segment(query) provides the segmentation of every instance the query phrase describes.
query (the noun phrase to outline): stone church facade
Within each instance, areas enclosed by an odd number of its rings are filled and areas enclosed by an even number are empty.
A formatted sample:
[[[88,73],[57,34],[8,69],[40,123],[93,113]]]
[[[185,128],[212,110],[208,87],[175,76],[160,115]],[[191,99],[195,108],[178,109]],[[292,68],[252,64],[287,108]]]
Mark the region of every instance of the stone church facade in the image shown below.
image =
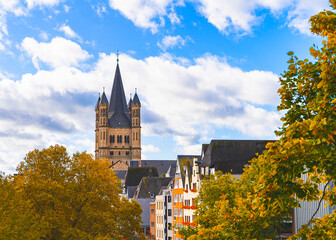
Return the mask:
[[[98,100],[95,109],[96,116],[95,139],[95,158],[106,158],[110,160],[112,169],[117,170],[127,170],[131,163],[138,162],[135,165],[141,166],[141,104],[136,91],[132,100],[131,97],[127,105],[118,62],[117,64],[113,85],[110,97],[110,101],[108,101],[104,90]]]

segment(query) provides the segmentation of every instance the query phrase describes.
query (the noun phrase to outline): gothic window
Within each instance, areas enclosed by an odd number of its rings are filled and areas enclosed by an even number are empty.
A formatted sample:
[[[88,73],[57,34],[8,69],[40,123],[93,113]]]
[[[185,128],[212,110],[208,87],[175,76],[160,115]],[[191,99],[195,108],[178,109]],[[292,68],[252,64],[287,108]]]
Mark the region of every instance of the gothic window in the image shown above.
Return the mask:
[[[114,152],[112,151],[110,151],[110,155],[113,156],[114,154]]]
[[[127,143],[127,136],[125,134],[124,138],[124,142]]]
[[[122,143],[122,135],[120,135],[120,143]]]
[[[119,150],[119,155],[121,155],[121,152]]]
[[[127,143],[129,143],[129,135],[127,135]]]
[[[105,141],[105,131],[103,134],[103,138]]]
[[[126,155],[129,155],[129,151],[126,151]]]
[[[138,140],[138,133],[136,131],[136,140]]]
[[[135,140],[135,133],[133,131],[133,140]]]

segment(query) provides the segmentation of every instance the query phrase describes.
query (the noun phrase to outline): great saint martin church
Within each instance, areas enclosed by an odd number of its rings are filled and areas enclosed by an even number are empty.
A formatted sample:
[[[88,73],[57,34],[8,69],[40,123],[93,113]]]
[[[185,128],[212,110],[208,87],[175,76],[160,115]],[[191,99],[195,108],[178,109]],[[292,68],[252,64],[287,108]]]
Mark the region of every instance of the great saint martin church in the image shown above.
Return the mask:
[[[141,118],[140,116],[141,104],[136,91],[132,100],[131,97],[127,105],[118,61],[117,59],[117,65],[112,89],[110,97],[110,101],[108,101],[105,92],[99,97],[95,108],[96,117],[95,140],[95,158],[108,158],[111,163],[111,168],[115,170],[127,170],[132,160],[133,165],[135,160],[138,166],[141,166]]]

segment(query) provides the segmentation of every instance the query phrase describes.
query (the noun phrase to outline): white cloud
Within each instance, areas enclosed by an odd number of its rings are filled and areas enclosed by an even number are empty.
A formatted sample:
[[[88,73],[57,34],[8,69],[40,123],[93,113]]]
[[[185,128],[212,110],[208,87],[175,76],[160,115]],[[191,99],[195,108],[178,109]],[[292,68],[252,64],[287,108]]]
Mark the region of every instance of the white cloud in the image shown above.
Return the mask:
[[[79,38],[79,37],[70,27],[70,26],[64,24],[60,26],[58,30],[64,33],[65,35],[66,36],[70,38]]]
[[[316,14],[320,11],[329,7],[329,0],[237,0],[233,1],[229,0],[188,0],[195,4],[196,10],[200,13],[213,25],[220,31],[225,34],[233,33],[240,35],[248,34],[252,32],[254,27],[262,22],[263,17],[257,15],[259,10],[263,9],[268,10],[275,16],[285,13],[288,19],[288,26],[293,28],[304,34],[310,34],[308,20],[310,16]],[[176,15],[175,8],[177,6],[184,7],[183,1],[165,0],[154,0],[150,1],[136,0],[109,0],[110,7],[121,12],[125,17],[133,22],[136,26],[151,29],[153,33],[157,32],[159,27],[164,25],[164,18],[167,17],[172,24],[180,24],[180,18]]]
[[[109,0],[110,7],[121,12],[124,16],[133,22],[136,26],[144,28],[149,28],[154,33],[158,31],[158,27],[164,25],[164,21],[162,17],[167,14],[167,7],[173,3],[173,0],[153,0],[149,1],[137,0]]]
[[[32,59],[34,66],[39,70],[39,62],[42,62],[53,68],[64,66],[78,66],[78,64],[90,58],[90,56],[87,51],[83,50],[78,44],[66,39],[60,37],[56,37],[51,40],[51,42],[38,42],[33,38],[26,37],[22,42],[21,47]]]
[[[70,6],[66,5],[64,5],[64,10],[67,14],[70,10]]]
[[[27,4],[28,9],[30,9],[37,6],[44,6],[51,7],[57,5],[61,2],[65,0],[25,0]]]
[[[42,31],[39,35],[40,39],[44,40],[42,41],[47,41],[49,37],[48,35],[49,34],[44,31]]]
[[[178,153],[199,154],[202,141],[211,137],[214,131],[218,131],[223,128],[229,128],[240,132],[246,136],[262,138],[274,138],[273,132],[279,124],[280,113],[267,110],[261,106],[269,104],[276,105],[279,101],[276,91],[278,87],[277,76],[271,72],[255,71],[245,72],[228,64],[226,60],[215,56],[207,55],[194,60],[187,65],[181,65],[172,56],[166,55],[138,60],[126,55],[120,55],[120,67],[126,95],[138,88],[138,93],[142,103],[143,136],[173,136]],[[10,80],[6,75],[1,75],[0,88],[0,158],[6,161],[6,164],[0,164],[2,170],[11,171],[25,153],[36,148],[42,148],[57,143],[67,146],[71,152],[87,150],[92,153],[94,146],[94,107],[97,94],[102,88],[106,86],[108,97],[112,85],[116,61],[116,55],[101,54],[91,70],[85,72],[76,67],[58,62],[47,63],[56,68],[51,70],[41,70],[34,74],[24,74],[19,81]],[[143,145],[143,152],[154,152],[163,150],[152,144]],[[67,53],[67,48],[59,48],[60,55]],[[39,51],[33,51],[32,55],[40,56]],[[92,99],[90,104],[86,99]]]
[[[103,13],[107,13],[107,10],[105,4],[100,3],[94,6],[92,6],[92,9],[100,16],[104,15],[103,14]]]
[[[149,145],[142,145],[142,152],[146,153],[147,152],[160,152],[160,149],[157,147],[151,144]]]
[[[310,35],[312,34],[310,30],[310,26],[308,21],[311,16],[316,14],[324,9],[329,9],[330,4],[328,0],[318,0],[320,1],[312,0],[296,0],[296,3],[293,8],[289,11],[288,15],[288,19],[289,21],[288,25],[293,28],[296,29],[303,34]]]
[[[232,32],[250,33],[252,31],[252,27],[258,24],[262,20],[256,15],[256,11],[260,9],[267,9],[276,15],[284,11],[287,11],[288,22],[288,26],[298,30],[304,34],[310,34],[308,20],[312,15],[316,14],[320,11],[329,7],[329,0],[318,0],[320,1],[312,0],[239,0],[231,1],[225,0],[221,1],[211,0],[195,0],[194,2],[199,3],[198,11],[208,19],[208,21],[222,32],[226,34]]]
[[[162,40],[162,41],[157,43],[157,44],[161,49],[165,51],[166,49],[171,48],[177,47],[179,48],[183,47],[186,43],[188,41],[192,41],[190,37],[183,38],[179,35],[175,36],[165,36]]]

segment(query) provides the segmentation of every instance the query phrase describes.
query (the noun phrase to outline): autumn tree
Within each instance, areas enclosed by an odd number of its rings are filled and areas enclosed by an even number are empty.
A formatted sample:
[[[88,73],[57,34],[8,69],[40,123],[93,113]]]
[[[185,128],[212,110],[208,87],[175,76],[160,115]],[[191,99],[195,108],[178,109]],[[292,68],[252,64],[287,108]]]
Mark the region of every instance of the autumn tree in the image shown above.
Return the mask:
[[[76,153],[71,158],[63,147],[57,145],[41,150],[35,150],[27,154],[24,160],[17,168],[18,174],[13,177],[1,176],[0,199],[0,213],[2,217],[0,221],[0,239],[132,239],[136,236],[143,240],[140,223],[141,219],[140,215],[142,210],[139,204],[121,197],[121,183],[109,167],[109,162],[104,160],[94,160],[90,154],[84,153]]]
[[[202,184],[206,187],[200,191],[197,219],[198,227],[191,231],[185,231],[187,239],[207,239],[207,235],[214,239],[263,239],[276,237],[276,231],[293,208],[300,207],[300,201],[320,201],[325,200],[331,206],[336,205],[336,189],[332,187],[336,178],[336,155],[335,146],[336,124],[336,34],[336,0],[330,0],[332,11],[323,11],[310,18],[312,32],[324,38],[321,47],[314,46],[309,49],[313,60],[306,59],[300,60],[293,52],[289,52],[288,70],[281,75],[279,93],[282,100],[277,110],[285,112],[282,119],[283,125],[276,133],[280,141],[267,144],[267,151],[251,161],[251,165],[247,167],[240,179],[235,180],[228,176],[220,176]],[[334,239],[336,231],[336,211],[316,220],[314,214],[292,239]],[[217,187],[221,180],[222,188]]]

